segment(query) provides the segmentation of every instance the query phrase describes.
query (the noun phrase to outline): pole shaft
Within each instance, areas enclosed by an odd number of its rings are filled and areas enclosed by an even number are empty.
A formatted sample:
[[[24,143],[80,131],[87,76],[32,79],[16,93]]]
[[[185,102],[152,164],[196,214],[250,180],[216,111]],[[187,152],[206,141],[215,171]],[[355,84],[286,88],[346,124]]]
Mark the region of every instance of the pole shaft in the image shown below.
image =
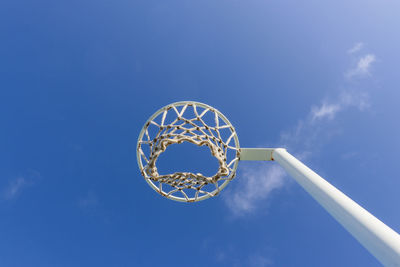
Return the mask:
[[[321,205],[348,231],[374,256],[385,266],[400,266],[400,235],[371,214],[336,188],[306,166],[282,148],[278,148],[273,150],[272,158],[280,164],[317,202]]]

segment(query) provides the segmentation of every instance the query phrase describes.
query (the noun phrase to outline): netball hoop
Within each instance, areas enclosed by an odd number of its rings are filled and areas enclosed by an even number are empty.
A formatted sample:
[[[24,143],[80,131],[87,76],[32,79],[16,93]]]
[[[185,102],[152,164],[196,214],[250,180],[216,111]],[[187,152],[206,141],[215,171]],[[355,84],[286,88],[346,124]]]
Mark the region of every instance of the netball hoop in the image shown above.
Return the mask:
[[[205,104],[191,101],[183,101],[174,103],[161,108],[148,119],[139,135],[137,146],[137,159],[140,170],[145,179],[153,189],[162,195],[170,199],[185,202],[191,202],[203,200],[216,195],[234,178],[238,164],[239,158],[239,143],[237,135],[234,128],[226,117],[219,111]],[[218,159],[219,167],[217,171],[213,176],[208,177],[200,173],[182,172],[177,172],[170,174],[159,174],[156,164],[161,153],[165,152],[168,146],[182,143],[187,142],[199,146],[205,146],[209,148],[211,155]]]
[[[400,266],[400,235],[310,169],[282,148],[240,148],[238,137],[234,128],[227,118],[216,109],[205,104],[191,101],[183,101],[168,105],[160,109],[149,118],[140,132],[137,144],[137,160],[141,173],[150,186],[161,195],[173,200],[185,202],[195,202],[215,196],[234,178],[239,160],[276,161],[322,206],[373,255],[385,266]],[[187,142],[199,146],[205,146],[209,148],[211,155],[217,158],[220,167],[213,176],[206,176],[200,173],[182,172],[177,172],[169,174],[160,174],[156,166],[157,160],[161,154],[171,145]]]

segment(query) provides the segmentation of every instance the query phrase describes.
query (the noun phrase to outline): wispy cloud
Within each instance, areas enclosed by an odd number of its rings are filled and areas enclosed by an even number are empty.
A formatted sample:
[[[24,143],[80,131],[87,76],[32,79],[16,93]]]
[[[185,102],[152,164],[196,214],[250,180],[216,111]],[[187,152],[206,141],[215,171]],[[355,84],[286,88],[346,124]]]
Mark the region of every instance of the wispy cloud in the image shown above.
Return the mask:
[[[309,114],[303,118],[298,120],[297,124],[292,128],[281,133],[279,145],[287,148],[300,159],[304,160],[314,153],[330,139],[341,131],[337,125],[333,126],[336,117],[352,108],[363,111],[370,107],[368,91],[363,87],[359,87],[352,80],[353,77],[361,78],[367,74],[370,74],[371,65],[375,62],[376,58],[374,54],[366,54],[359,58],[355,67],[351,68],[344,76],[352,82],[347,84],[334,95],[326,98],[319,104],[311,106]],[[234,215],[239,216],[252,213],[261,203],[265,203],[272,193],[286,185],[285,173],[279,166],[275,165],[266,164],[250,167],[242,161],[238,174],[244,178],[237,181],[238,185],[232,188],[230,193],[225,194],[223,199]],[[350,55],[362,49],[363,43],[359,43],[347,51]]]
[[[336,103],[330,104],[326,103],[322,103],[322,105],[318,107],[316,106],[312,107],[311,113],[312,119],[312,121],[314,121],[318,119],[328,118],[329,119],[333,119],[338,111],[340,111],[342,107],[341,106],[340,104]]]
[[[18,177],[18,178],[11,180],[6,188],[4,189],[3,194],[4,199],[12,199],[16,197],[23,189],[24,188],[28,186],[29,184],[26,180],[26,179],[22,177]]]
[[[230,266],[240,266],[259,267],[274,266],[274,263],[272,259],[273,252],[274,250],[269,247],[261,246],[253,244],[249,244],[250,253],[237,253],[242,250],[234,243],[230,243],[226,241],[222,241],[214,236],[209,236],[202,240],[200,244],[199,248],[204,254],[212,257],[213,255],[217,265]]]
[[[349,54],[353,54],[359,51],[363,48],[364,44],[363,42],[359,42],[355,44],[354,45],[354,46],[347,51]]]
[[[78,202],[78,206],[83,209],[86,210],[90,210],[96,208],[98,204],[98,199],[95,193],[91,191],[88,191],[87,194],[80,198],[79,198]]]
[[[2,192],[1,197],[6,200],[11,200],[16,198],[27,188],[31,186],[35,183],[37,182],[37,180],[41,178],[41,177],[40,173],[34,170],[29,170],[14,178],[9,180],[8,184],[5,187]]]
[[[243,215],[254,210],[259,202],[268,198],[272,191],[283,186],[285,174],[284,170],[278,165],[269,166],[265,165],[253,166],[246,165],[240,169],[240,175],[246,179],[241,179],[235,191],[232,191],[224,195],[224,200],[225,202],[235,215]],[[243,161],[242,164],[246,164]]]
[[[326,119],[330,120],[334,119],[338,112],[345,110],[350,107],[356,107],[361,111],[370,106],[368,101],[369,97],[367,93],[361,90],[346,88],[339,93],[339,95],[324,101],[319,106],[317,105],[312,106],[311,111],[311,121],[314,122],[318,120]],[[352,78],[365,76],[370,74],[370,70],[373,64],[376,60],[376,56],[370,53],[362,56],[357,60],[357,64],[346,72],[345,77],[351,80]],[[348,54],[353,54],[359,51],[363,48],[364,44],[361,42],[355,44],[352,48],[348,50]]]
[[[346,89],[342,91],[339,95],[334,98],[331,98],[322,102],[323,104],[312,106],[310,113],[312,123],[319,120],[331,120],[335,118],[335,117],[340,111],[344,111],[350,107],[354,107],[362,111],[370,106],[369,101],[369,95],[365,92],[357,90]]]
[[[373,54],[367,54],[359,58],[359,59],[355,67],[349,70],[346,74],[347,78],[352,78],[358,76],[358,77],[368,75],[370,74],[370,70],[372,65],[376,60],[376,56]]]
[[[273,261],[269,258],[263,255],[259,254],[251,254],[249,258],[249,265],[246,266],[257,267],[262,267],[271,266],[273,265]]]

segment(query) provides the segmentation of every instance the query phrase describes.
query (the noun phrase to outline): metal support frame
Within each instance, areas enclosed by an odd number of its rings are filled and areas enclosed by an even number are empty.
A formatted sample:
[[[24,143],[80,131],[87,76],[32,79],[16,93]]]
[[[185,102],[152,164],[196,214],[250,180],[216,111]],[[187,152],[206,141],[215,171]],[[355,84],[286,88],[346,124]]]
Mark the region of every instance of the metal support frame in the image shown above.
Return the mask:
[[[400,235],[355,202],[305,165],[289,153],[284,148],[241,148],[240,160],[261,161],[277,161],[306,191],[322,206],[355,238],[373,255],[385,266],[400,266]]]

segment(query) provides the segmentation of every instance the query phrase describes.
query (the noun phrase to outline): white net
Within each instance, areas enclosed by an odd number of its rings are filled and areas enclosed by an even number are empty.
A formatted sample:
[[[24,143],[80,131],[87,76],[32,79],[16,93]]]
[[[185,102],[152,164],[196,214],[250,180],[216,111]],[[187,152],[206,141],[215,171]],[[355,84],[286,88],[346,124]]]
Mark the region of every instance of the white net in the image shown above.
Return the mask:
[[[201,103],[189,101],[184,101],[171,104],[162,108],[150,117],[140,133],[137,145],[137,157],[139,166],[141,173],[152,188],[162,195],[173,200],[189,202],[202,200],[216,195],[234,178],[239,158],[239,150],[240,148],[238,138],[234,128],[224,115],[217,110],[207,105]],[[182,172],[177,172],[170,174],[159,174],[156,164],[158,158],[170,145],[183,143],[188,142],[198,146],[205,146],[209,148],[211,155],[218,159],[219,166],[217,172],[212,176],[206,176],[200,173]]]

